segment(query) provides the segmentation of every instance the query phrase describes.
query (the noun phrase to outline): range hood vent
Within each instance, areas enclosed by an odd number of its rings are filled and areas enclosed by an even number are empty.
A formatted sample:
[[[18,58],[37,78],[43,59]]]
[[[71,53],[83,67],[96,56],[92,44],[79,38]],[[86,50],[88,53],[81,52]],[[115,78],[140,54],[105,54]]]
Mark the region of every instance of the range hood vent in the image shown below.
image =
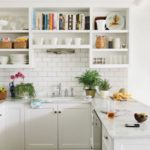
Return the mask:
[[[75,53],[75,49],[49,49],[48,48],[47,53],[60,54],[74,54]]]

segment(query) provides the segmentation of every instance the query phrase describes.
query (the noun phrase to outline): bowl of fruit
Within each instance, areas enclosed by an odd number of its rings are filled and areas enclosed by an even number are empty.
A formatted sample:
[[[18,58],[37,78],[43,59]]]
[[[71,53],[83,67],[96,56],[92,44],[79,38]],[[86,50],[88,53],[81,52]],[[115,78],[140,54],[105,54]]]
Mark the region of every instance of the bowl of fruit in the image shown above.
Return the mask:
[[[110,98],[117,101],[126,101],[132,99],[131,97],[131,93],[130,95],[127,90],[123,88],[122,87],[119,91],[114,93]]]
[[[7,91],[4,87],[0,87],[0,100],[5,100],[7,97]]]
[[[134,116],[135,120],[140,123],[141,123],[147,120],[148,119],[148,115],[145,113],[135,113]]]

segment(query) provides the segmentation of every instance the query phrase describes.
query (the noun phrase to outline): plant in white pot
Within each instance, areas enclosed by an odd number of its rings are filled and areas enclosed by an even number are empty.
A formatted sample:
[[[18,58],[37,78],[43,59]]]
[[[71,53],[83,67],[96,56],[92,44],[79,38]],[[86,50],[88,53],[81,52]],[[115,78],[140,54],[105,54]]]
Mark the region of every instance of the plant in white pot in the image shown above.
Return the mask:
[[[93,99],[95,96],[96,90],[96,86],[97,86],[99,85],[101,80],[101,76],[99,75],[98,71],[94,70],[88,70],[79,77],[77,77],[79,83],[82,84],[83,84],[84,88],[86,92],[86,96],[91,96]]]
[[[106,99],[109,97],[109,89],[111,89],[111,88],[110,84],[108,80],[104,79],[103,81],[102,79],[99,85],[100,94],[101,98]]]

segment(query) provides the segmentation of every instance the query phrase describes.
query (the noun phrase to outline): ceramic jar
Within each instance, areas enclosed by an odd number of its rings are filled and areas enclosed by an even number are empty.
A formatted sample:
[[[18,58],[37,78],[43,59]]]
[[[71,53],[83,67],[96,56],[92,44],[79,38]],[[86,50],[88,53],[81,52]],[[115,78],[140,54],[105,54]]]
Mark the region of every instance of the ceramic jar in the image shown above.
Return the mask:
[[[97,49],[98,48],[105,48],[105,37],[103,36],[97,36],[95,45]]]

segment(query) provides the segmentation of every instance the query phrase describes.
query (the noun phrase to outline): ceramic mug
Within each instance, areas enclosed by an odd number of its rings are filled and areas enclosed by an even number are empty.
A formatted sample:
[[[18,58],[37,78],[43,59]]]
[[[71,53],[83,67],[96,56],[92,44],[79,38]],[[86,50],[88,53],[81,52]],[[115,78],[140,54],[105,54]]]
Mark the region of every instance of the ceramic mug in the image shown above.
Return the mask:
[[[37,38],[35,39],[34,40],[34,44],[37,45],[43,45],[44,43],[44,38]]]
[[[8,56],[0,56],[0,64],[7,64],[8,62]]]
[[[74,38],[74,44],[76,45],[80,45],[81,43],[81,38]]]
[[[56,37],[55,37],[51,38],[50,42],[51,40],[51,45],[57,45],[58,41],[58,38]]]
[[[65,38],[65,44],[67,45],[71,45],[72,42],[72,38]]]

